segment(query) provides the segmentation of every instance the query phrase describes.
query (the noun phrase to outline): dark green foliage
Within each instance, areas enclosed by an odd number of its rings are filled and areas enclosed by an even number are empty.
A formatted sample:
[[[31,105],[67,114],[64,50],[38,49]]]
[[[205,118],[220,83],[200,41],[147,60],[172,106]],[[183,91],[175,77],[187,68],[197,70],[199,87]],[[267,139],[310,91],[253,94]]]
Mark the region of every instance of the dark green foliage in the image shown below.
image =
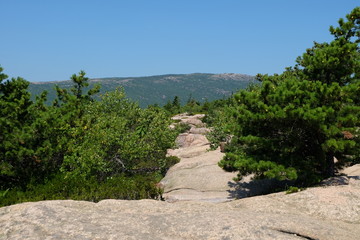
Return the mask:
[[[186,113],[190,115],[192,115],[200,113],[209,113],[207,112],[211,110],[210,109],[214,108],[214,104],[209,102],[206,99],[206,101],[202,103],[193,98],[191,94],[190,93],[190,97],[184,105],[181,105],[181,101],[180,97],[176,96],[174,98],[172,102],[168,101],[163,107],[170,116],[175,115],[181,113]],[[213,101],[216,102],[217,100]]]
[[[360,8],[356,8],[348,17],[350,24],[341,21],[343,34],[335,34],[335,40],[330,43],[317,43],[302,56],[298,58],[295,68],[288,68],[283,74],[274,76],[262,75],[257,76],[262,85],[237,92],[233,97],[233,103],[222,112],[225,120],[223,131],[233,136],[230,146],[230,151],[218,165],[229,171],[239,171],[240,176],[255,173],[255,177],[262,178],[275,178],[280,180],[291,179],[297,179],[297,184],[304,185],[316,183],[322,179],[333,175],[337,167],[349,163],[359,161],[359,130],[360,122],[359,89],[360,57],[358,44],[360,16]],[[338,166],[334,165],[334,157],[338,158]]]
[[[297,58],[298,67],[300,67],[307,80],[314,81],[320,81],[329,84],[335,82],[342,86],[347,85],[347,84],[359,79],[360,69],[359,49],[360,37],[360,7],[354,9],[351,13],[347,15],[347,19],[346,23],[343,19],[339,19],[339,27],[335,28],[331,25],[330,30],[331,34],[335,36],[335,40],[329,43],[314,43],[314,46],[306,51],[302,57]]]
[[[303,188],[293,187],[295,186],[291,186],[286,190],[286,194],[290,194],[298,192],[304,190]]]
[[[177,122],[179,123],[176,123],[175,128],[175,130],[178,134],[187,132],[188,131],[192,128],[191,127],[189,124],[181,122]]]
[[[190,94],[189,98],[186,103],[183,107],[182,113],[183,112],[187,112],[189,115],[193,115],[197,113],[203,112],[206,108],[207,107],[205,104],[205,109],[203,107],[201,102],[197,101],[193,98],[192,94]],[[206,102],[203,103],[206,104]]]
[[[180,98],[177,96],[175,96],[172,102],[168,101],[163,107],[170,115],[172,115],[178,114],[182,111],[181,108]]]
[[[180,162],[180,158],[179,158],[175,156],[167,156],[161,166],[161,170],[160,172],[162,176],[166,176],[165,175],[169,168],[176,164]]]
[[[172,106],[175,111],[180,111],[181,103],[180,105],[180,100],[178,96],[175,96],[172,103]]]
[[[161,195],[161,191],[156,187],[155,176],[153,175],[136,175],[132,176],[120,175],[113,176],[103,181],[99,182],[96,178],[92,178],[85,180],[81,179],[67,178],[62,174],[58,174],[43,184],[35,184],[28,185],[25,191],[20,189],[15,188],[11,190],[7,190],[6,194],[0,195],[0,207],[18,203],[32,201],[55,200],[63,199],[82,200],[97,202],[104,199],[119,199],[134,200],[148,198],[159,199]]]
[[[30,94],[27,92],[28,82],[21,78],[13,78],[9,80],[6,75],[2,73],[2,68],[0,68],[0,156],[0,188],[4,188],[11,187],[15,185],[21,185],[31,178],[42,174],[43,168],[39,163],[37,157],[37,148],[40,147],[38,143],[38,137],[36,133],[38,129],[34,124],[34,120],[42,109],[41,103],[35,105],[30,99]]]
[[[43,105],[46,98],[46,92],[37,98],[35,103],[30,100],[30,95],[27,89],[29,83],[21,78],[5,80],[6,76],[2,74],[0,102],[2,110],[0,118],[1,124],[1,141],[0,145],[1,153],[1,157],[0,188],[16,187],[25,187],[29,181],[40,182],[45,178],[58,170],[62,163],[63,156],[66,154],[68,141],[71,135],[71,130],[78,125],[76,123],[81,116],[81,109],[85,102],[90,100],[90,95],[83,99],[81,94],[82,86],[87,81],[83,77],[83,71],[76,83],[75,87],[80,86],[74,91],[77,95],[68,94],[60,88],[57,89],[59,93],[59,100],[56,107],[47,107]],[[77,76],[73,75],[74,81]]]
[[[231,98],[225,99],[216,100],[205,105],[207,109],[207,114],[203,120],[207,124],[212,127],[212,131],[207,134],[207,137],[211,143],[210,147],[214,150],[220,146],[220,142],[228,143],[230,141],[230,137],[232,127],[236,125],[235,119],[231,116],[233,115],[229,111],[234,102],[233,95]]]

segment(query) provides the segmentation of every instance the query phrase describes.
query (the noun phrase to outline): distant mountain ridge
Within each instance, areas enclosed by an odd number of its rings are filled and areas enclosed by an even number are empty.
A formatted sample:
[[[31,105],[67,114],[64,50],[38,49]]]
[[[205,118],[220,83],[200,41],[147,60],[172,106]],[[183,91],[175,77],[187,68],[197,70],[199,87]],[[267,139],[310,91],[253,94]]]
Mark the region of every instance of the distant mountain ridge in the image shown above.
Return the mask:
[[[192,74],[173,74],[139,77],[122,77],[100,78],[89,79],[90,87],[97,83],[101,85],[101,90],[100,94],[114,90],[121,86],[125,89],[127,97],[135,101],[139,102],[140,106],[145,107],[151,104],[158,104],[162,106],[168,101],[172,101],[175,96],[179,97],[184,104],[190,96],[201,102],[206,100],[211,101],[229,96],[233,93],[240,89],[246,88],[250,83],[255,82],[255,77],[245,74],[227,73],[221,74],[199,73]],[[38,95],[44,90],[48,91],[48,101],[50,102],[55,99],[56,95],[54,88],[57,85],[62,88],[69,88],[73,85],[69,79],[68,81],[36,82],[30,84],[29,89],[33,96]]]

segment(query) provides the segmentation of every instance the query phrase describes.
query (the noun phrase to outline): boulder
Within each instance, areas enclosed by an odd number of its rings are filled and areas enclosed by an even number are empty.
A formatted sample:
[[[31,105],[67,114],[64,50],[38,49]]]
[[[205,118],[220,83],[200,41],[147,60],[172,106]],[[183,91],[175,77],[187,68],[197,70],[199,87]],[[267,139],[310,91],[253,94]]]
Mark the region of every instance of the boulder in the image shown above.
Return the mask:
[[[209,145],[210,143],[206,137],[202,134],[183,133],[177,137],[176,141],[176,146],[179,148],[184,148],[192,146],[198,146]]]
[[[186,148],[172,149],[168,149],[167,154],[167,156],[176,156],[180,158],[190,158],[195,157],[201,155],[205,153],[209,150],[209,145],[202,145],[200,146],[191,146]]]
[[[204,127],[205,125],[202,121],[196,118],[189,118],[187,119],[186,119],[181,120],[185,123],[190,125],[191,126],[200,127]]]
[[[205,114],[187,115],[187,113],[182,113],[184,114],[179,114],[172,117],[172,119],[180,122],[188,124],[195,127],[204,127],[205,125],[201,120],[204,116],[205,118]]]

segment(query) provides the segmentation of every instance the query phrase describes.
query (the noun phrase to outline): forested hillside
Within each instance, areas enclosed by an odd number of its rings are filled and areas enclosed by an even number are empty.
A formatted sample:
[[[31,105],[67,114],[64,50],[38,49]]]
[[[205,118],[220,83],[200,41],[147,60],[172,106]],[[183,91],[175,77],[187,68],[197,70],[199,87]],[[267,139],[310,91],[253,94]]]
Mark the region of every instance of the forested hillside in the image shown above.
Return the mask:
[[[255,78],[251,76],[243,74],[210,74],[197,73],[193,74],[174,74],[144,77],[114,78],[109,78],[89,79],[90,88],[95,84],[101,84],[100,94],[114,90],[118,87],[123,87],[127,96],[134,101],[138,102],[141,107],[145,107],[154,104],[163,105],[177,96],[181,99],[183,104],[191,97],[201,102],[207,101],[211,101],[228,97],[237,90],[246,88]],[[55,84],[62,88],[70,88],[73,84],[69,81],[60,81],[58,82],[47,82],[31,83],[28,90],[34,95],[38,95],[44,90],[48,91],[48,104],[56,98]]]

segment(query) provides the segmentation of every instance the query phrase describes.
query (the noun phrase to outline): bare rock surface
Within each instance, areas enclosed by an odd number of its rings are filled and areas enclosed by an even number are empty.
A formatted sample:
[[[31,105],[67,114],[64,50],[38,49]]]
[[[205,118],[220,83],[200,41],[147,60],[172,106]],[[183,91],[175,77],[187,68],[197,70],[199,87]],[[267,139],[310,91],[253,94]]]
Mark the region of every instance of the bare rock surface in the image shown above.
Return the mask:
[[[174,120],[180,121],[180,122],[189,124],[190,126],[195,127],[200,127],[200,128],[205,126],[205,124],[200,120],[205,117],[205,114],[201,114],[189,115],[186,113],[182,113],[184,114],[179,114],[171,118]]]
[[[161,183],[164,187],[164,192],[163,196],[167,201],[190,200],[197,200],[212,201],[216,202],[229,200],[229,192],[232,186],[228,184],[237,174],[225,172],[222,169],[218,167],[217,163],[223,154],[218,149],[216,152],[212,151],[203,153],[200,155],[189,158],[181,158],[181,161],[170,169]]]
[[[169,150],[168,155],[176,156],[180,158],[180,162],[169,169],[165,177],[160,183],[164,190],[163,198],[167,201],[173,202],[176,201],[186,201],[193,200],[200,201],[221,202],[228,201],[234,198],[230,193],[235,191],[236,183],[232,180],[237,174],[224,171],[217,165],[224,155],[219,149],[214,151],[209,151],[210,144],[205,134],[209,132],[201,120],[205,115],[200,115],[188,116],[184,114],[180,114],[172,118],[192,126],[188,132],[180,134],[176,140],[177,149]]]
[[[173,116],[173,119],[193,126],[188,132],[180,134],[176,140],[178,149],[168,149],[168,155],[176,156],[180,158],[180,162],[169,169],[165,177],[159,184],[164,189],[163,198],[167,201],[171,202],[178,201],[196,201],[219,202],[224,202],[246,197],[267,193],[274,183],[268,180],[256,181],[251,181],[251,176],[244,177],[241,182],[236,182],[232,179],[238,175],[235,173],[226,172],[218,166],[218,162],[223,158],[224,154],[218,149],[210,152],[210,144],[205,134],[210,131],[200,120],[205,116],[201,114],[190,116],[183,114]],[[196,126],[190,123],[198,122]]]
[[[196,134],[206,134],[211,131],[207,128],[205,127],[200,128],[192,127],[191,128],[189,131],[189,133]]]
[[[209,145],[204,145],[202,146],[192,146],[188,147],[185,149],[168,149],[167,154],[170,156],[176,156],[180,158],[189,158],[197,156],[202,154],[208,150],[209,149]]]
[[[341,171],[341,173],[346,175],[347,176],[351,179],[355,179],[360,180],[360,164],[356,164]]]
[[[209,141],[207,139],[203,134],[193,133],[181,133],[177,138],[175,142],[176,142],[177,147],[182,148],[184,148],[192,146],[196,146],[209,145]]]
[[[79,201],[66,200],[25,203],[0,208],[0,239],[26,239],[30,240],[47,239],[100,239],[201,239],[303,239],[338,240],[359,239],[360,233],[360,181],[351,179],[349,185],[312,188],[301,192],[290,194],[279,193],[242,199],[223,203],[217,203],[186,201],[179,201],[174,203],[152,200],[129,201],[121,200],[105,200],[98,203]]]

